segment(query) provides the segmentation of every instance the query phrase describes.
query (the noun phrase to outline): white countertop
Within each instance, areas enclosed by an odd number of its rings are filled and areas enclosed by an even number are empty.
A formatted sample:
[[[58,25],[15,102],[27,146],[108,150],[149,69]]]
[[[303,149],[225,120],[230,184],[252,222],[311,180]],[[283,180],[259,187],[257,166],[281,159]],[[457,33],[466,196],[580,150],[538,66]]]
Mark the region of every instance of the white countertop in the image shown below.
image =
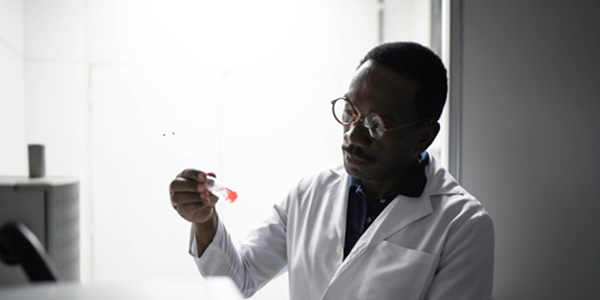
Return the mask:
[[[38,299],[53,300],[104,300],[108,299],[115,300],[133,300],[137,299],[144,300],[224,300],[239,300],[243,299],[237,288],[229,278],[223,277],[212,277],[204,279],[172,279],[148,280],[136,282],[103,283],[91,284],[65,283],[53,283],[35,284],[0,288],[0,300],[34,300]]]

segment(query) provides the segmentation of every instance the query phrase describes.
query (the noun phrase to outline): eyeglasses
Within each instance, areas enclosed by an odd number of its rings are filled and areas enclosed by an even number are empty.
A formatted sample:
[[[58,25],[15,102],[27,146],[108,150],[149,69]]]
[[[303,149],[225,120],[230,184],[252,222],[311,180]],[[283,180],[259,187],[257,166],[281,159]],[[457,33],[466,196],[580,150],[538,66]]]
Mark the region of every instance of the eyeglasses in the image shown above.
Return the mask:
[[[347,99],[342,97],[331,101],[334,118],[341,124],[345,126],[358,122],[361,120],[363,125],[368,131],[371,137],[376,140],[382,137],[387,132],[407,127],[422,122],[427,121],[431,124],[431,120],[427,118],[418,120],[413,122],[396,127],[391,128],[387,128],[383,119],[380,115],[374,112],[370,112],[363,116],[359,113],[353,104]]]

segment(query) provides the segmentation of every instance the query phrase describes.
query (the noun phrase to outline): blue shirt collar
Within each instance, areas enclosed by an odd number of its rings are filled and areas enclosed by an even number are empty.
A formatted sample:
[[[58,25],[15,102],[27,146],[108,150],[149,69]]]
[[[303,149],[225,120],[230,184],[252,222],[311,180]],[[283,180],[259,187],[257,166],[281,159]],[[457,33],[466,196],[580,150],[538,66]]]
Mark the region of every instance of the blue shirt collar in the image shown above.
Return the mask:
[[[415,167],[407,174],[401,182],[399,182],[395,189],[388,193],[384,198],[388,201],[399,195],[416,198],[421,196],[427,182],[427,178],[425,174],[425,167],[430,163],[430,158],[427,151],[423,151],[419,157],[419,161]],[[356,193],[364,193],[362,189],[362,184],[360,180],[350,176],[350,189],[354,188]]]

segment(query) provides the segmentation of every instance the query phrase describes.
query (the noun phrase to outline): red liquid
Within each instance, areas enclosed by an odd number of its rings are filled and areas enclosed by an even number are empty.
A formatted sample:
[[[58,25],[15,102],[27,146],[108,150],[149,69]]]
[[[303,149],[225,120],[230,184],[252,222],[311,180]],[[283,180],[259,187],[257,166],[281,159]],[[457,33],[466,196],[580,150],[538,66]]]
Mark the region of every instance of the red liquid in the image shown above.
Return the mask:
[[[225,191],[225,195],[226,201],[233,203],[237,198],[237,196],[238,196],[236,192],[226,188]]]

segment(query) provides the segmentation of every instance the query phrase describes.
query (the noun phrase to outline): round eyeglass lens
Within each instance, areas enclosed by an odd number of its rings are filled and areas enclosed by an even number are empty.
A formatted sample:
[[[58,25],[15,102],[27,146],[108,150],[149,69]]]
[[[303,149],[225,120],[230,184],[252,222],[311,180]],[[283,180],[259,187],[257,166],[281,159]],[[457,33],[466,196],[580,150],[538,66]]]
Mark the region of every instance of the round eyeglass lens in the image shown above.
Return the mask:
[[[350,102],[344,99],[339,99],[334,102],[333,106],[333,110],[334,116],[337,120],[339,122],[343,124],[343,125],[347,125],[351,123],[353,120],[354,116],[354,112],[352,106]]]
[[[384,134],[385,130],[384,122],[383,121],[380,116],[374,113],[370,113],[366,115],[364,119],[364,123],[365,127],[369,130],[371,137],[375,139],[379,139]]]

